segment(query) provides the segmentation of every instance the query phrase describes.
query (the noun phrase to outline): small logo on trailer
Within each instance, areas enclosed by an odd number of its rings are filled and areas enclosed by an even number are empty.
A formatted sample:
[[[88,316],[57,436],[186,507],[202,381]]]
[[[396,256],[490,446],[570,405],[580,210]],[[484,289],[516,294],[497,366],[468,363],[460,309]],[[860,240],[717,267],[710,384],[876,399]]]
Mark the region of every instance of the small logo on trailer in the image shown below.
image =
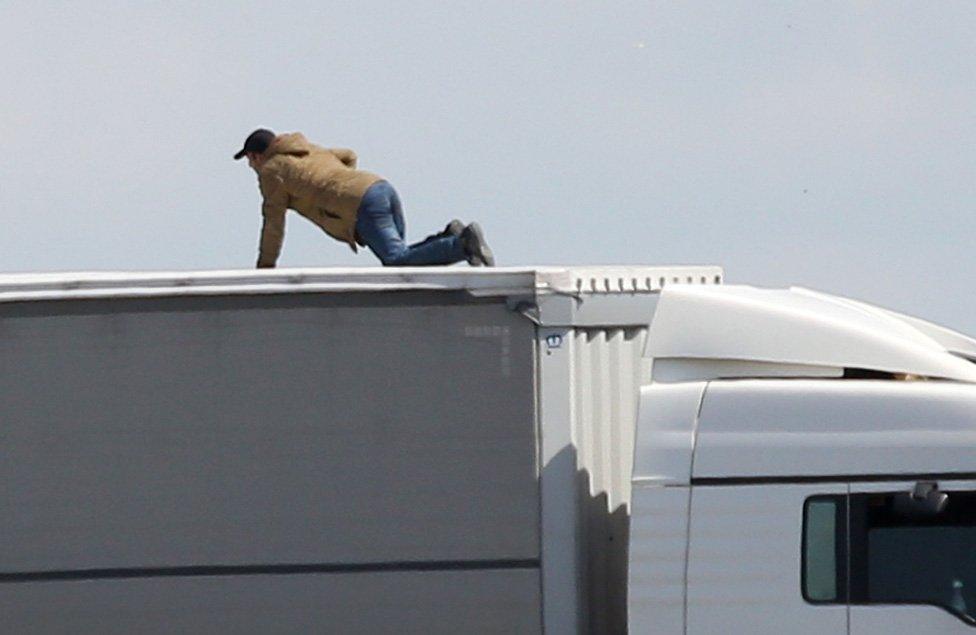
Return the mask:
[[[550,349],[556,349],[562,347],[563,340],[562,336],[557,334],[549,335],[546,339],[547,347]]]

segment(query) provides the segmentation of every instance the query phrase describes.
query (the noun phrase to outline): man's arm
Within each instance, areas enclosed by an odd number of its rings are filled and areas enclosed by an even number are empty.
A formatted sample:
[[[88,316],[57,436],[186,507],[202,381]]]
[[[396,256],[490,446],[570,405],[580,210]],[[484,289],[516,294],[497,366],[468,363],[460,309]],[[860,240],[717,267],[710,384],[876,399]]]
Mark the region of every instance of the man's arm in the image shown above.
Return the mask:
[[[356,169],[358,158],[355,152],[351,149],[339,148],[329,149],[339,160],[349,168]]]
[[[264,200],[262,206],[263,221],[259,249],[258,268],[271,268],[275,267],[284,240],[285,220],[285,214],[287,210],[288,196],[279,177],[259,177],[259,184]]]

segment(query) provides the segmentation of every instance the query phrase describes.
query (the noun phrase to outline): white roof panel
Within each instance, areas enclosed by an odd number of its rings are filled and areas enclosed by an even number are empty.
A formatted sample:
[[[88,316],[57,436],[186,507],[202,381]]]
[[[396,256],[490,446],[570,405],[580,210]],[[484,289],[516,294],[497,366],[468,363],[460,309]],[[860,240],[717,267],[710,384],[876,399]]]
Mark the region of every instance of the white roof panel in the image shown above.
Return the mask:
[[[795,380],[711,381],[701,407],[694,461],[694,478],[827,476],[840,475],[967,473],[973,472],[973,449],[976,444],[976,386],[960,383],[934,382]]]

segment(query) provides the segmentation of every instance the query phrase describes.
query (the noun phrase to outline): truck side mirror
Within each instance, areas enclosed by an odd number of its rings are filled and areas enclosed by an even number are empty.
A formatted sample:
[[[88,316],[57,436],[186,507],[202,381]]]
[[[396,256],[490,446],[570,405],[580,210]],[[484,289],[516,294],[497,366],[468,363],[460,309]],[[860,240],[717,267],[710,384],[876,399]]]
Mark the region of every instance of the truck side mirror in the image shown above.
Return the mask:
[[[944,511],[948,502],[948,494],[938,490],[937,482],[925,482],[921,481],[916,483],[911,493],[899,494],[894,497],[892,503],[892,512],[907,517],[930,517],[938,515]]]

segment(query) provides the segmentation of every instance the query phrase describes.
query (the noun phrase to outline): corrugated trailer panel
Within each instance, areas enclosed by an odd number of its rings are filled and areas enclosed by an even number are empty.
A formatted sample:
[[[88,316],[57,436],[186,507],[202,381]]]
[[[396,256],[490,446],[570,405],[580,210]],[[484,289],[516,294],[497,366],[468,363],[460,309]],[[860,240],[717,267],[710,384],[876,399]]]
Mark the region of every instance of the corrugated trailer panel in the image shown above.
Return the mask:
[[[629,506],[630,480],[633,458],[633,439],[639,386],[650,381],[650,362],[642,357],[648,328],[576,328],[575,333],[574,384],[576,395],[575,438],[578,444],[581,467],[588,472],[590,495],[605,494],[608,510]]]
[[[573,386],[575,403],[573,424],[581,482],[580,521],[586,571],[583,601],[592,633],[617,633],[626,631],[626,591],[629,526],[630,478],[633,465],[633,444],[639,385],[650,382],[650,362],[642,357],[648,328],[577,328],[574,335]]]
[[[496,302],[449,294],[390,293],[55,302],[0,306],[0,360],[4,399],[0,406],[0,477],[5,493],[0,502],[0,569],[3,573],[90,569],[254,564],[537,560],[539,556],[539,504],[533,369],[533,325]]]

